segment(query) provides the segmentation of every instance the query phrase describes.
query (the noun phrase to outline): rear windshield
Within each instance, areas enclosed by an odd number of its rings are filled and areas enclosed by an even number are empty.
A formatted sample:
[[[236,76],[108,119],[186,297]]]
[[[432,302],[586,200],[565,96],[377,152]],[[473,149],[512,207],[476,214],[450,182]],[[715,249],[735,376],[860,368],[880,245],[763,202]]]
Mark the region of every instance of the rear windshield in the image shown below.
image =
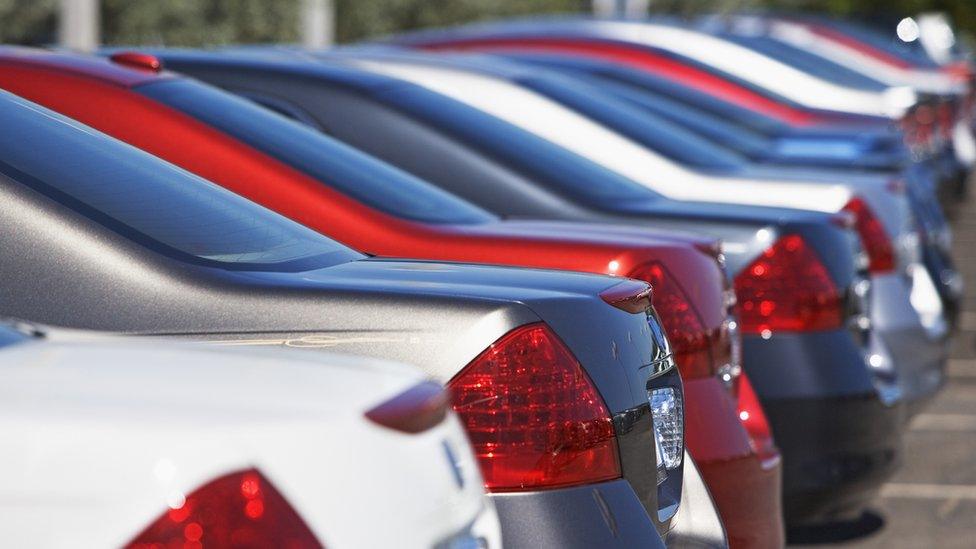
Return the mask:
[[[360,254],[203,179],[78,123],[4,92],[0,93],[0,173],[57,201],[116,232],[165,254],[214,267],[243,270],[296,271],[327,266],[360,258]]]
[[[144,95],[178,110],[224,132],[363,203],[393,216],[427,223],[448,224],[476,224],[496,219],[491,214],[426,182],[316,131],[248,101],[192,80],[174,79],[141,86],[136,90]]]
[[[387,91],[375,93],[377,98],[420,119],[449,134],[453,137],[521,171],[528,173],[538,181],[556,192],[589,202],[617,204],[631,200],[644,200],[659,196],[654,192],[629,179],[547,140],[482,111],[440,94],[415,85],[402,85]]]
[[[628,105],[594,99],[591,88],[566,85],[564,79],[549,79],[539,78],[526,81],[525,85],[571,108],[673,160],[685,165],[708,169],[735,169],[743,166],[746,162],[744,158],[729,150],[714,144],[680,126],[646,112],[636,111]]]
[[[697,108],[703,109],[727,120],[737,122],[762,133],[775,133],[787,130],[785,124],[758,111],[739,106],[723,99],[659,76],[632,70],[610,69],[595,71],[602,76],[641,88],[645,88]]]

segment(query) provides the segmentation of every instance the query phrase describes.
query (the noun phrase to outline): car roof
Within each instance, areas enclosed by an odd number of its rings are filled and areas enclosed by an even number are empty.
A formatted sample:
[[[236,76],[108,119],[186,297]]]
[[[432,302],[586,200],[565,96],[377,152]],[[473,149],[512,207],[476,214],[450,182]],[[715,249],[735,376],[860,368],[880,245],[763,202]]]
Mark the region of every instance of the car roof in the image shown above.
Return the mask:
[[[15,65],[54,69],[72,74],[96,79],[104,83],[122,87],[132,87],[152,81],[177,77],[175,74],[147,69],[140,69],[113,62],[107,59],[64,51],[57,51],[15,46],[0,46],[0,62]]]

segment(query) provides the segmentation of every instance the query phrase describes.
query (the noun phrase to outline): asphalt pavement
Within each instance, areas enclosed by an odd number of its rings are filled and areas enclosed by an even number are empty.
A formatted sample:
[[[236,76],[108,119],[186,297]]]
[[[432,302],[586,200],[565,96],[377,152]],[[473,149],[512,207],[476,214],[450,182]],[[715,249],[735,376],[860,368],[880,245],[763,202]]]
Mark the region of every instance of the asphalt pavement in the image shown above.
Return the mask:
[[[966,301],[958,332],[951,343],[948,383],[940,395],[912,423],[905,437],[905,448],[902,468],[883,488],[878,499],[860,523],[820,532],[819,539],[806,540],[848,548],[976,548],[976,197],[957,201],[952,212],[954,235],[954,256],[966,282]]]

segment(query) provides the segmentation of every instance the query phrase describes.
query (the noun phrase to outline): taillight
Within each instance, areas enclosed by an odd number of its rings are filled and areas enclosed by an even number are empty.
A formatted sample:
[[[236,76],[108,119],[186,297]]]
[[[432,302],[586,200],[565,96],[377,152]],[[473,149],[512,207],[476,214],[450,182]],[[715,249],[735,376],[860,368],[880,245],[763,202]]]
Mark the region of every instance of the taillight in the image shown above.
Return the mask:
[[[303,520],[278,491],[255,469],[226,475],[207,484],[181,499],[183,504],[164,513],[134,540],[128,544],[129,548],[179,547],[184,548],[219,547],[274,547],[291,548],[322,547]]]
[[[595,387],[577,360],[553,332],[545,324],[537,323],[518,328],[499,339],[463,369],[449,384],[453,394],[453,405],[465,426],[479,461],[487,489],[497,492],[549,488],[597,482],[622,477],[613,425],[609,411]]]
[[[854,198],[845,205],[844,210],[852,213],[855,217],[855,226],[862,241],[863,246],[869,257],[869,271],[874,274],[889,272],[895,269],[895,253],[890,239],[881,223],[866,203],[861,198]]]
[[[796,331],[809,331],[835,329],[843,325],[843,300],[825,267],[815,253],[799,235],[788,235],[779,240],[736,276],[734,283],[738,303],[739,325],[743,332],[768,336],[775,330]]]
[[[778,454],[771,429],[764,411],[747,375],[743,374],[739,379],[738,388],[738,412],[740,421],[747,431],[753,451],[763,460]]]
[[[712,343],[703,323],[684,290],[664,266],[657,262],[653,262],[638,267],[627,276],[649,282],[653,289],[653,304],[670,341],[681,376],[688,379],[709,377],[715,374],[716,370],[710,347]]]

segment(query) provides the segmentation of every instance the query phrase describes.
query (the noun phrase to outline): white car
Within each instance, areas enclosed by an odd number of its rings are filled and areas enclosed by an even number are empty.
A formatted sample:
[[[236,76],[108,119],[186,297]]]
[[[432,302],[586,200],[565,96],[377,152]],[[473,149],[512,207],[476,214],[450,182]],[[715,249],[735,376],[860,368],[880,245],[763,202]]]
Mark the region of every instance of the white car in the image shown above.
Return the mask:
[[[0,438],[0,529],[6,547],[228,547],[500,547],[498,516],[483,491],[483,483],[473,453],[441,387],[426,381],[417,369],[376,360],[278,349],[259,352],[55,332],[45,342],[0,326]]]

